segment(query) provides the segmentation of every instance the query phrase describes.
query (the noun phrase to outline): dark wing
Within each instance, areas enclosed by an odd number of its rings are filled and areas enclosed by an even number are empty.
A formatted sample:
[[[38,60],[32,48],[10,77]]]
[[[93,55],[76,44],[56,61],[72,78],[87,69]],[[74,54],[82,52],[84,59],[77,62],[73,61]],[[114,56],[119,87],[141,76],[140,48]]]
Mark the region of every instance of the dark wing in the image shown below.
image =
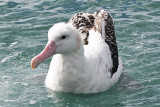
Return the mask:
[[[85,36],[84,43],[85,45],[88,44],[88,39],[87,41],[89,34],[89,30],[93,28],[96,32],[97,31],[102,34],[102,32],[106,35],[102,35],[105,41],[109,46],[109,48],[111,52],[111,56],[113,64],[113,66],[110,72],[111,72],[111,76],[117,71],[119,63],[118,58],[118,51],[117,46],[115,33],[114,29],[114,25],[113,20],[110,14],[103,10],[101,10],[93,14],[85,13],[79,13],[72,17],[69,21],[69,23],[71,23],[75,28],[79,30],[80,33],[84,36]],[[104,28],[103,30],[105,31],[102,31],[102,26]]]
[[[105,38],[104,38],[106,43],[109,45],[109,48],[111,52],[111,56],[113,64],[113,66],[111,70],[111,76],[117,71],[119,63],[118,54],[118,50],[117,46],[115,33],[113,20],[110,14],[103,10],[96,12],[95,15],[95,29],[96,29],[102,33],[102,27],[104,27],[105,33]],[[103,22],[104,24],[101,23]]]
[[[81,35],[85,37],[83,37],[84,39],[84,45],[87,45],[88,43],[87,38],[88,40],[89,32],[89,31],[92,27],[93,29],[94,23],[94,18],[93,14],[85,13],[79,13],[77,14],[70,19],[68,23],[72,24],[76,29],[78,29]]]

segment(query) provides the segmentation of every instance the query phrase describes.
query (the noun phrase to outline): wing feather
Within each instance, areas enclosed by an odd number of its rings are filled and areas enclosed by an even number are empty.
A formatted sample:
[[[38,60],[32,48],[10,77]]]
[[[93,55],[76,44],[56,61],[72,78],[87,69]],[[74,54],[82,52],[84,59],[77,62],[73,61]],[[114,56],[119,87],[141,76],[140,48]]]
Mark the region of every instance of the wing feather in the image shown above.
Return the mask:
[[[111,52],[111,55],[113,66],[110,72],[111,72],[111,76],[117,71],[119,63],[118,58],[118,50],[116,40],[114,25],[113,20],[110,14],[108,13],[104,10],[100,10],[100,11],[93,13],[95,14],[83,13],[79,13],[72,17],[69,21],[75,28],[79,30],[80,34],[83,36],[84,40],[84,44],[87,45],[88,43],[89,30],[93,28],[94,30],[99,32],[102,36],[104,40],[108,45]]]

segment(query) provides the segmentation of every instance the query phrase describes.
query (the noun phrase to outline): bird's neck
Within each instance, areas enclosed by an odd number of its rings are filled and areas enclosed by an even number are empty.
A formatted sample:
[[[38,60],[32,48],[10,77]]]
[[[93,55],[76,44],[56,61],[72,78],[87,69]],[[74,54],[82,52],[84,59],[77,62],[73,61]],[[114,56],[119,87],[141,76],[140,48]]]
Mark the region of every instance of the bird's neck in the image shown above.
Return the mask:
[[[86,89],[83,87],[87,87],[83,84],[85,84],[89,81],[90,77],[89,79],[87,72],[88,73],[86,60],[84,54],[84,49],[83,44],[82,44],[79,49],[69,54],[63,54],[55,55],[52,60],[50,68],[46,78],[46,86],[52,89],[69,92],[73,92],[77,93],[81,91],[79,90]]]
[[[70,54],[66,54],[62,55],[62,59],[63,63],[62,61],[63,65],[72,67],[76,69],[78,69],[74,67],[79,67],[81,64],[82,66],[85,61],[84,52],[84,48],[82,43],[80,46],[80,47],[71,53]]]
[[[58,81],[63,84],[59,84],[59,85],[63,91],[64,90],[70,92],[75,92],[81,90],[80,88],[86,87],[83,84],[87,82],[89,78],[85,76],[87,76],[87,72],[86,67],[87,69],[86,60],[84,54],[84,50],[82,46],[80,49],[68,55],[64,55],[60,56],[62,57],[62,69],[59,73],[59,76],[62,78],[58,79]]]

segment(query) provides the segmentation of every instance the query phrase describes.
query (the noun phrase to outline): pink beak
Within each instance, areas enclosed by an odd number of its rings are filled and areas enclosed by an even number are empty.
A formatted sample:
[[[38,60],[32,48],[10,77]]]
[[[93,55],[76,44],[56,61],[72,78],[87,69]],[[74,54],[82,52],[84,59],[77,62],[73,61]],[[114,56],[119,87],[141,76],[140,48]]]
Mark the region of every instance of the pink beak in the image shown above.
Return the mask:
[[[56,47],[55,42],[53,40],[49,40],[43,51],[38,55],[33,58],[31,62],[31,68],[34,69],[41,63],[50,57],[55,53]]]

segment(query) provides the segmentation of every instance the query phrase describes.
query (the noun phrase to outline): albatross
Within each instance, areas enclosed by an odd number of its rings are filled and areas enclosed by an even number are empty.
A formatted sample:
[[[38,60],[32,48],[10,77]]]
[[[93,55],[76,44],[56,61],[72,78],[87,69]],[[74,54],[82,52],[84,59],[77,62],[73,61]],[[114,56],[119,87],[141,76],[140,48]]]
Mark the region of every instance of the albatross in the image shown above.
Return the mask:
[[[48,34],[48,42],[45,47],[43,51],[32,59],[31,64],[32,69],[34,69],[41,63],[50,57],[52,57],[48,73],[47,74],[45,82],[46,87],[52,90],[57,91],[73,93],[96,93],[105,91],[115,84],[118,80],[123,69],[123,65],[121,60],[118,55],[118,50],[117,46],[113,20],[111,16],[108,12],[104,10],[99,11],[92,14],[88,13],[78,13],[71,18],[67,23],[63,22],[55,24],[49,29]]]

